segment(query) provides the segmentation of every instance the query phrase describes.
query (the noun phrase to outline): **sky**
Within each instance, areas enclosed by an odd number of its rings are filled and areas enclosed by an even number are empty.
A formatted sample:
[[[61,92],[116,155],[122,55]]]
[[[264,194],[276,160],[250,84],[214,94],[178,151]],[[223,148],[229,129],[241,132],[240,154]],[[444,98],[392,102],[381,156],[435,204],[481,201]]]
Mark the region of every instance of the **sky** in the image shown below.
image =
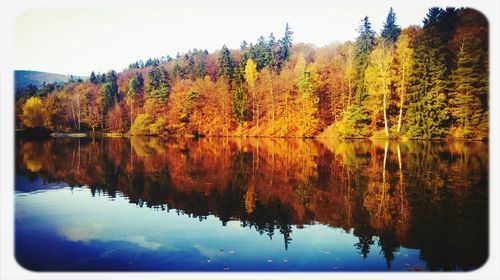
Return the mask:
[[[335,42],[342,42],[355,39],[357,35],[356,29],[366,14],[369,18],[375,31],[380,32],[388,12],[390,5],[381,5],[379,1],[372,4],[347,4],[293,5],[285,7],[274,5],[247,7],[250,2],[246,1],[247,5],[238,4],[218,5],[194,5],[156,6],[86,6],[82,7],[68,6],[31,8],[20,14],[14,22],[13,53],[13,69],[24,70],[35,70],[66,74],[88,76],[91,71],[106,72],[111,69],[122,71],[131,63],[138,60],[169,55],[173,57],[178,53],[182,53],[194,48],[206,49],[210,52],[219,49],[224,43],[230,48],[239,48],[241,41],[254,42],[261,35],[267,37],[272,31],[277,39],[282,37],[287,21],[294,33],[292,37],[294,43],[299,42],[311,43],[319,47]],[[428,10],[428,6],[400,2],[393,6],[399,26],[420,25]]]

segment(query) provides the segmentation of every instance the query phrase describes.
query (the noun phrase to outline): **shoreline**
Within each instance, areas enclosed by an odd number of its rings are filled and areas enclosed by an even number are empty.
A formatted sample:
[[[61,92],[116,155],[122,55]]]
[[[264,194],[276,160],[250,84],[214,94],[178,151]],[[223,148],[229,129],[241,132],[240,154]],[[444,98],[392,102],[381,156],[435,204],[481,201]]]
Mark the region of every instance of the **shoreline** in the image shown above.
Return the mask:
[[[133,135],[129,133],[91,132],[54,132],[44,131],[40,133],[27,130],[15,130],[15,137],[42,138],[119,138],[142,137],[178,138],[189,138],[193,139],[206,138],[231,138],[252,139],[256,139],[260,138],[265,139],[296,139],[313,140],[330,139],[340,141],[365,140],[376,141],[397,141],[401,142],[408,141],[425,141],[448,142],[489,142],[489,138],[479,139],[473,139],[445,138],[420,138],[398,137],[351,137],[319,136],[310,137],[292,136],[279,136],[257,135],[203,135],[195,137],[189,134],[155,135]]]

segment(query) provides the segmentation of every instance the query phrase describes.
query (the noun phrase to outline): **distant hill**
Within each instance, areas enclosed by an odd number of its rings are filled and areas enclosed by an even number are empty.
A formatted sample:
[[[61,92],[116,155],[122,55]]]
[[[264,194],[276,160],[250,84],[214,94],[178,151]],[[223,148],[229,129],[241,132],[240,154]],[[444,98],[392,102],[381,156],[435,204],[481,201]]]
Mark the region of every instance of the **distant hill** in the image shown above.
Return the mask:
[[[38,87],[44,83],[66,83],[71,79],[71,75],[67,75],[52,73],[38,71],[22,70],[14,70],[14,79],[15,89],[17,90],[32,84]],[[79,78],[83,80],[87,79],[88,77],[79,76],[73,75],[74,80]]]

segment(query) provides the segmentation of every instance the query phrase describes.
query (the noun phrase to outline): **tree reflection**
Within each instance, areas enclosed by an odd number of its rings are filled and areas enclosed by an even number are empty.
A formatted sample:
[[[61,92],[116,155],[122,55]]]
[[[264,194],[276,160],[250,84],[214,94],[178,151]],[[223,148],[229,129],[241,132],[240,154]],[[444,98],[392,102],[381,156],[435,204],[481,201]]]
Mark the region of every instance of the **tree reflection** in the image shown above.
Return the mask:
[[[53,139],[38,143],[17,138],[17,174],[32,178],[40,177],[48,181],[63,181],[72,186],[89,186],[93,195],[124,196],[133,204],[169,211],[174,210],[202,221],[209,215],[216,215],[224,226],[231,220],[239,220],[242,227],[254,228],[259,234],[274,238],[278,235],[283,239],[285,251],[292,245],[292,227],[300,228],[308,224],[319,223],[352,232],[358,239],[353,248],[364,258],[368,258],[376,241],[386,261],[389,270],[401,247],[420,249],[421,256],[430,270],[469,270],[480,266],[487,257],[488,148],[486,143],[478,142],[470,143],[363,141],[316,141],[310,140],[203,138],[196,140],[133,137],[129,138],[81,139]],[[16,185],[17,191],[23,191],[23,185]]]

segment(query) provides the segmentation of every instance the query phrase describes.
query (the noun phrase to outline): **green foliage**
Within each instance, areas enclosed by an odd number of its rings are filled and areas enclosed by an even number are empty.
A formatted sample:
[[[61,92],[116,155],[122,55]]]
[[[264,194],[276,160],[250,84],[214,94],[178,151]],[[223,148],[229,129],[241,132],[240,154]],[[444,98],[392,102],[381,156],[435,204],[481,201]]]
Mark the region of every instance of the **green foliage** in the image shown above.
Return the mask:
[[[180,120],[182,121],[180,122],[188,122],[193,110],[193,104],[195,100],[195,99],[199,97],[199,93],[197,91],[191,90],[185,97],[183,106]]]
[[[94,72],[95,71],[92,71],[89,79],[92,84],[97,84],[98,82],[97,78]]]
[[[119,74],[112,70],[103,74],[91,72],[89,81],[82,81],[77,77],[69,78],[66,84],[43,82],[16,90],[16,122],[17,126],[44,126],[51,129],[78,130],[99,129],[121,131],[129,127],[132,134],[165,134],[168,126],[168,133],[185,133],[188,128],[202,129],[208,135],[302,136],[331,135],[347,137],[383,136],[379,130],[382,124],[381,111],[386,135],[414,138],[433,138],[451,136],[466,139],[488,137],[488,21],[479,13],[470,9],[434,8],[429,11],[423,27],[409,27],[402,30],[397,25],[395,12],[390,9],[380,37],[376,37],[367,16],[363,19],[358,29],[359,34],[354,43],[334,44],[320,48],[301,43],[293,46],[297,53],[292,55],[292,31],[287,23],[284,36],[278,40],[272,33],[265,39],[262,35],[255,44],[242,42],[240,51],[233,52],[224,45],[219,52],[210,54],[205,50],[193,49],[173,59],[169,57],[132,63],[129,69]],[[172,69],[172,81],[167,70]],[[203,95],[203,102],[195,100]]]
[[[103,98],[104,96],[103,103],[103,114],[105,114],[109,111],[113,104],[115,96],[114,97],[114,92],[113,88],[114,88],[111,82],[107,82],[102,85]]]
[[[362,23],[358,29],[359,34],[355,42],[355,58],[357,83],[356,92],[356,101],[359,105],[366,97],[366,90],[364,82],[365,71],[368,64],[368,58],[375,45],[375,32],[371,28],[371,23],[366,15],[362,22]]]
[[[280,46],[279,59],[280,57],[280,64],[279,64],[281,67],[283,62],[288,61],[291,55],[292,44],[292,40],[291,35],[293,35],[293,33],[288,23],[287,22],[285,29],[285,33],[283,37],[279,42]]]
[[[395,23],[397,18],[396,19],[396,15],[391,7],[387,16],[387,18],[384,24],[383,29],[381,32],[381,36],[385,41],[393,44],[397,39],[401,30],[401,28]]]
[[[154,118],[151,115],[147,114],[139,114],[135,119],[132,125],[131,126],[130,133],[133,135],[149,135],[151,134],[149,128],[154,122]]]
[[[301,113],[301,117],[299,123],[300,136],[311,137],[317,132],[319,124],[319,120],[317,117],[319,98],[316,93],[316,88],[313,80],[314,68],[309,67],[304,71],[303,71],[297,82],[298,99],[300,106]]]
[[[488,76],[485,71],[483,63],[484,51],[479,44],[482,43],[470,34],[464,34],[458,57],[457,67],[452,75],[453,89],[450,93],[450,101],[451,113],[453,120],[456,124],[455,137],[462,138],[473,138],[486,135],[488,126],[487,121],[487,116],[484,108],[486,108],[482,101],[488,92]]]
[[[234,68],[234,62],[229,49],[224,44],[219,55],[218,60],[218,76],[227,78],[228,80],[232,80],[233,76]]]
[[[442,41],[435,26],[429,26],[424,29],[422,37],[418,40],[415,50],[414,67],[408,98],[409,104],[407,114],[407,128],[406,135],[412,138],[432,138],[445,136],[446,128],[446,122],[449,117],[446,101],[449,81],[446,75],[447,70],[446,65],[446,54],[445,45]]]
[[[352,138],[365,137],[369,134],[368,127],[369,119],[366,112],[363,107],[359,106],[355,104],[351,104],[351,105],[347,107],[343,114],[342,120],[336,124],[336,130],[342,138]]]
[[[170,90],[168,74],[162,67],[155,67],[150,70],[149,75],[149,85],[147,89],[147,93],[149,98],[155,99],[160,102],[165,103],[169,96]]]
[[[144,89],[144,79],[141,73],[140,72],[136,72],[129,81],[128,88],[128,95],[130,96],[134,96],[139,92],[143,91]]]
[[[160,117],[156,119],[156,121],[149,125],[148,130],[149,128],[149,134],[152,135],[161,135],[165,134],[166,130],[167,120],[162,117]]]
[[[245,84],[244,77],[244,71],[241,65],[236,68],[234,82],[233,80],[232,91],[233,115],[238,123],[241,124],[246,120],[247,113],[247,109],[246,105],[247,101],[247,96],[246,96],[244,84]]]

